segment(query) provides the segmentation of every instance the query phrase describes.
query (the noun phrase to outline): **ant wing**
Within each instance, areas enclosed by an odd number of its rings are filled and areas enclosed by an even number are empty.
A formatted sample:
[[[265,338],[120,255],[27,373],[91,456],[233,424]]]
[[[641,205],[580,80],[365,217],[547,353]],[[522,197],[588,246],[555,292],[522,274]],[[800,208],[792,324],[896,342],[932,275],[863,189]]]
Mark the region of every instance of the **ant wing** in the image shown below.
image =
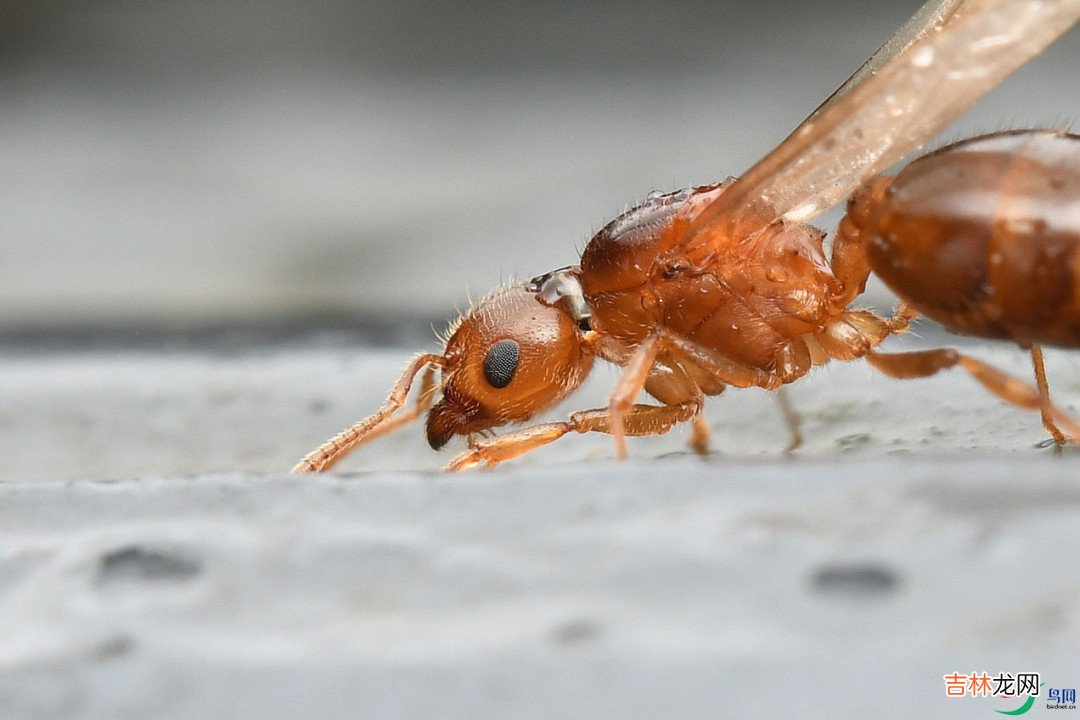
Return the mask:
[[[932,137],[1017,68],[1042,51],[1080,19],[1080,0],[930,0],[787,138],[692,219],[686,230],[683,243],[706,242],[718,232],[726,234],[738,226],[751,232],[779,217],[796,222],[808,221],[849,195],[865,177],[880,171]]]

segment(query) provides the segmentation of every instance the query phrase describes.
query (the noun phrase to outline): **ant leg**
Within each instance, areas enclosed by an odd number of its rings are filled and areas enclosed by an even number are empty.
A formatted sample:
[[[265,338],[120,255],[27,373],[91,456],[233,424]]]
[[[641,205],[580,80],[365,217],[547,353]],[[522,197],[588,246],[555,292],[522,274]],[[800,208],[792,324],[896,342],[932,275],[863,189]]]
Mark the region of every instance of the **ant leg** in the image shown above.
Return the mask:
[[[866,310],[851,310],[845,311],[828,321],[824,330],[814,334],[813,337],[825,352],[834,359],[846,361],[863,357],[888,336],[906,331],[911,320],[918,314],[900,302],[891,318],[882,318]]]
[[[693,417],[692,431],[690,443],[691,449],[696,453],[703,456],[708,455],[709,452],[710,428],[700,409],[697,414]]]
[[[595,409],[573,413],[568,421],[536,425],[498,436],[478,440],[473,448],[459,455],[446,466],[447,471],[465,470],[480,465],[490,467],[551,443],[569,432],[585,433],[590,432],[614,433],[614,416],[609,409]],[[634,436],[666,434],[676,423],[690,420],[696,416],[700,409],[700,402],[691,402],[670,406],[633,405],[620,417],[623,433]]]
[[[405,369],[382,407],[373,415],[341,432],[310,453],[292,469],[292,473],[316,473],[329,469],[355,448],[364,442],[420,415],[422,410],[406,416],[406,420],[395,422],[390,417],[404,405],[415,376],[427,365],[443,365],[443,357],[425,354],[413,359]],[[424,389],[418,401],[418,405],[431,401],[434,368],[429,368],[421,382]]]
[[[811,366],[811,353],[804,342],[796,341],[782,350],[778,358],[778,370],[766,371],[737,362],[701,345],[665,329],[660,329],[656,335],[652,336],[638,347],[627,366],[609,405],[611,433],[616,440],[618,458],[625,458],[625,442],[621,416],[642,390],[659,348],[672,351],[683,359],[695,365],[724,384],[739,387],[758,387],[773,390],[806,374]],[[707,424],[696,422],[691,444],[698,453],[707,448]]]
[[[801,420],[793,406],[785,387],[781,386],[775,394],[777,400],[790,434],[790,442],[785,452],[790,453],[799,448],[802,444],[804,439],[801,433]]]
[[[739,387],[754,386],[777,390],[777,398],[790,434],[790,442],[785,452],[792,452],[803,443],[799,418],[784,390],[784,385],[806,374],[812,365],[812,353],[806,343],[800,340],[784,347],[778,355],[778,370],[767,372],[735,362],[695,343],[665,331],[661,339],[664,343],[683,355],[686,359],[725,383]],[[692,445],[698,452],[697,437],[696,430]]]
[[[886,320],[889,335],[896,334],[901,334],[907,331],[912,320],[918,317],[919,313],[914,309],[908,306],[904,301],[900,301],[895,307],[892,316]]]
[[[1037,388],[1044,406],[1040,408],[1044,427],[1052,436],[1058,451],[1067,441],[1064,435],[1047,412],[1046,407],[1050,405],[1049,389],[1045,370],[1043,354],[1040,345],[1034,345],[1030,348]]]
[[[743,388],[748,387],[759,387],[770,390],[780,387],[785,381],[789,382],[809,370],[809,352],[805,353],[805,368],[790,368],[786,371],[765,371],[735,361],[697,343],[662,328],[660,332],[660,341],[664,347],[675,351],[682,357],[727,385]]]
[[[901,353],[881,353],[870,351],[865,356],[868,362],[879,371],[894,378],[905,379],[931,376],[942,370],[960,366],[988,390],[1010,404],[1029,409],[1039,409],[1058,424],[1065,427],[1069,435],[1069,440],[1075,442],[1080,438],[1080,427],[1071,417],[1055,406],[1045,397],[1025,383],[981,361],[962,354],[952,348]]]
[[[516,457],[555,441],[571,430],[569,422],[556,422],[537,425],[489,438],[481,438],[470,443],[470,449],[460,454],[444,467],[444,471],[459,471],[472,468],[482,464],[489,468],[501,462]]]
[[[621,460],[627,456],[623,418],[640,394],[646,382],[648,374],[654,363],[657,351],[657,335],[652,335],[639,345],[625,367],[622,375],[609,400],[608,410],[611,420],[611,434],[616,444],[616,457]]]

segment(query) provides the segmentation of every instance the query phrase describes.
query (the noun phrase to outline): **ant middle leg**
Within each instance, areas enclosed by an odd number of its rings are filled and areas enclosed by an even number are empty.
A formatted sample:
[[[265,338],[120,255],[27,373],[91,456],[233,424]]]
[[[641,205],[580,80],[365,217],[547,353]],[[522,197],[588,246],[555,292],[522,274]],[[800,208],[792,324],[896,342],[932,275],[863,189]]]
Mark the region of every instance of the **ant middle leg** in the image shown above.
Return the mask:
[[[692,431],[690,443],[690,447],[696,454],[704,456],[709,454],[709,445],[711,432],[707,421],[699,410],[692,420]]]
[[[874,368],[891,377],[902,379],[927,377],[944,370],[959,366],[992,393],[1008,403],[1027,409],[1038,409],[1054,424],[1065,428],[1067,433],[1062,437],[1073,443],[1080,441],[1080,426],[1067,414],[1049,401],[1048,394],[1043,394],[1022,381],[997,369],[982,361],[963,354],[953,349],[948,348],[900,353],[880,353],[872,350],[864,356]]]
[[[690,363],[725,385],[740,387],[754,386],[773,389],[806,373],[811,365],[809,351],[800,340],[793,341],[792,346],[801,347],[801,351],[781,352],[777,370],[765,371],[735,361],[665,328],[660,328],[638,346],[624,368],[623,373],[610,399],[608,408],[612,435],[616,444],[616,457],[624,460],[626,456],[625,432],[623,428],[623,417],[633,405],[647,383],[649,373],[657,361],[658,352],[670,353]],[[707,426],[696,422],[692,445],[699,453],[707,447]]]
[[[646,385],[649,371],[656,362],[658,353],[668,353],[696,367],[719,383],[736,387],[759,387],[769,390],[774,390],[805,375],[812,365],[811,353],[806,343],[798,337],[778,352],[775,370],[764,370],[741,363],[662,327],[638,347],[627,364],[609,403],[610,433],[615,438],[618,458],[622,459],[626,457],[623,417]],[[695,419],[691,446],[699,453],[707,452],[708,427],[703,419]],[[796,427],[792,433],[792,445],[796,446],[801,440]]]
[[[783,350],[778,360],[776,369],[767,371],[741,363],[687,338],[663,328],[658,334],[658,342],[667,350],[683,360],[696,366],[723,384],[741,388],[756,387],[772,390],[805,374],[810,368],[810,354],[804,342],[799,350]],[[796,348],[802,341],[798,340],[791,345]]]
[[[659,352],[643,389],[661,404],[667,406],[673,406],[696,401],[699,405],[699,410],[692,420],[689,448],[698,455],[708,455],[711,432],[710,427],[703,413],[705,396],[719,396],[727,387],[708,376],[697,367],[681,361],[669,352]]]
[[[754,386],[776,391],[776,397],[791,437],[786,452],[791,452],[798,448],[803,442],[798,415],[792,406],[785,390],[785,385],[805,375],[813,365],[813,353],[805,340],[798,338],[783,347],[776,358],[776,370],[769,372],[741,364],[684,338],[669,333],[662,336],[662,341],[688,361],[727,385],[742,387]],[[692,443],[693,447],[700,452],[696,443]]]
[[[790,440],[789,444],[785,450],[786,453],[792,453],[802,445],[804,440],[801,430],[801,420],[791,401],[789,394],[786,391],[786,387],[782,386],[776,390],[775,396],[784,418],[785,423],[789,429]]]

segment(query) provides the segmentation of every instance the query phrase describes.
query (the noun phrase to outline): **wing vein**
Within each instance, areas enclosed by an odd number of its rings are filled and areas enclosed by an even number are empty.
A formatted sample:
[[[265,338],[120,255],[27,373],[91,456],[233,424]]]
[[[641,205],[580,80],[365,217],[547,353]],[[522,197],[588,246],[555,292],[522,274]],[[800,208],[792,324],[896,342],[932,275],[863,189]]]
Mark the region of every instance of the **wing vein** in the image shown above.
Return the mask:
[[[713,233],[747,232],[776,217],[806,222],[848,196],[864,178],[883,169],[930,139],[1002,80],[1071,28],[1080,18],[1080,0],[931,0],[775,149],[745,173],[692,220],[682,241],[687,244],[706,242]]]

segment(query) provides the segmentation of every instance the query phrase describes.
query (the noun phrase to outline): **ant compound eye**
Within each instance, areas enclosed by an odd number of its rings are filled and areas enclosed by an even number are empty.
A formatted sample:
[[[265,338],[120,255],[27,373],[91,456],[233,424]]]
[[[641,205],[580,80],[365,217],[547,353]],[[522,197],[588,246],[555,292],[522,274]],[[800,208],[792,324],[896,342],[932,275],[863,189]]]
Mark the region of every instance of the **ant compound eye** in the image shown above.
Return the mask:
[[[488,352],[483,363],[484,374],[488,382],[495,388],[505,388],[513,378],[519,361],[520,351],[518,343],[511,339],[506,339],[495,344]]]

